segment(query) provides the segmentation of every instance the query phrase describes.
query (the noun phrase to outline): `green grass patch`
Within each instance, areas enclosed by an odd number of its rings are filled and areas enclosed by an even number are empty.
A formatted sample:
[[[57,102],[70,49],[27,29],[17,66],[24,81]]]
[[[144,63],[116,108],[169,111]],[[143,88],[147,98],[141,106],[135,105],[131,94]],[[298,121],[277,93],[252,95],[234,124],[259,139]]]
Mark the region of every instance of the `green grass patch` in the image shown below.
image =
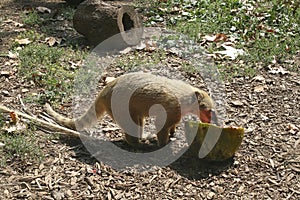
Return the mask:
[[[44,156],[44,154],[39,145],[36,137],[33,133],[34,128],[30,127],[32,128],[27,128],[23,130],[12,132],[14,133],[9,133],[1,128],[0,132],[0,142],[4,143],[6,145],[0,148],[0,167],[3,167],[9,163],[17,161],[24,162],[38,162],[43,160]],[[0,123],[4,124],[4,120],[2,115],[0,112]],[[2,128],[3,126],[0,127]]]
[[[43,20],[40,16],[36,11],[32,11],[34,12],[24,13],[22,13],[21,18],[22,22],[26,25],[30,26],[39,25],[43,22]]]
[[[138,71],[142,69],[150,69],[154,66],[160,65],[164,65],[165,62],[166,64],[166,58],[167,56],[165,51],[158,49],[150,53],[142,53],[138,51],[135,51],[127,55],[122,56],[115,64],[116,66],[121,68],[126,71]]]
[[[19,52],[19,58],[20,62],[19,66],[18,71],[19,76],[32,83],[43,91],[33,96],[28,96],[24,99],[33,102],[45,103],[45,101],[51,101],[55,102],[62,101],[70,101],[70,99],[73,87],[73,80],[76,74],[74,69],[69,62],[75,62],[79,61],[83,59],[85,53],[78,50],[74,50],[70,48],[54,47],[50,47],[45,44],[35,42],[26,46],[21,50]]]
[[[246,56],[241,56],[234,61],[223,60],[226,62],[231,62],[236,66],[241,59],[245,63],[244,67],[249,69],[242,70],[240,75],[246,75],[253,74],[255,63],[259,63],[265,66],[269,65],[271,61],[275,59],[281,63],[292,58],[296,53],[300,51],[300,9],[298,1],[289,1],[275,0],[267,1],[263,0],[257,1],[251,0],[247,1],[231,0],[218,0],[214,1],[210,0],[188,1],[181,0],[157,1],[152,0],[149,6],[144,9],[146,15],[150,21],[145,25],[151,25],[160,21],[162,16],[168,27],[189,36],[196,41],[201,42],[204,35],[213,35],[221,33],[225,34],[229,38],[234,38],[234,44],[236,48],[242,49],[248,53]],[[211,44],[205,47],[210,53],[219,50],[215,44]],[[294,70],[292,66],[285,66],[290,70]]]

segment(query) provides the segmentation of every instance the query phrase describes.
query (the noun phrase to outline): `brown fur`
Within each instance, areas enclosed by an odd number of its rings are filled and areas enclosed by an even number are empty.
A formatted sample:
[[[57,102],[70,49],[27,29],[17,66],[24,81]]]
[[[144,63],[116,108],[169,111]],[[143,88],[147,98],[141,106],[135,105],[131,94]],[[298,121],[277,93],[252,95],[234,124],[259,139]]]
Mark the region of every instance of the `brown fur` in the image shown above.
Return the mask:
[[[113,93],[120,94],[117,98],[119,112],[117,118],[115,119],[122,129],[129,130],[126,126],[129,117],[122,113],[122,108],[128,109],[132,120],[137,125],[130,127],[131,135],[125,133],[125,138],[128,143],[134,146],[138,143],[138,139],[142,134],[144,123],[144,119],[149,116],[149,109],[154,107],[152,114],[156,116],[156,120],[155,124],[158,130],[157,136],[159,145],[162,146],[167,144],[169,140],[169,136],[173,135],[176,126],[180,121],[182,116],[188,113],[193,113],[200,117],[200,119],[211,120],[211,113],[214,108],[214,103],[207,93],[184,82],[146,73],[130,73],[119,77],[107,84],[98,95],[95,101],[85,114],[76,119],[69,119],[57,113],[47,103],[45,106],[46,111],[59,123],[74,130],[81,130],[94,124],[105,112],[113,118],[112,102],[112,98]],[[129,107],[126,108],[124,97],[122,93],[127,93],[132,88],[137,88],[132,94],[129,103]],[[156,107],[152,105],[161,105],[165,111]],[[200,115],[203,110],[204,114]]]

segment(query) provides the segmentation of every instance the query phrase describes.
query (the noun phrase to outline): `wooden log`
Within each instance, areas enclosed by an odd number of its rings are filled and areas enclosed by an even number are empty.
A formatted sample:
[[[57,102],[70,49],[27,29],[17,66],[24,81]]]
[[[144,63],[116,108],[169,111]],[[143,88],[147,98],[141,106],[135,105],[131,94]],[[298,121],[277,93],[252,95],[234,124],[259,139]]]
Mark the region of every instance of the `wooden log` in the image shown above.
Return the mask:
[[[139,15],[135,9],[131,6],[125,4],[121,2],[109,1],[104,2],[99,0],[86,0],[78,6],[73,18],[73,24],[76,31],[84,36],[94,45],[96,45],[113,36],[121,32],[121,39],[128,44],[136,43],[136,39],[131,39],[138,36],[141,37],[142,31],[138,32],[133,31],[138,30],[142,28],[142,23]]]

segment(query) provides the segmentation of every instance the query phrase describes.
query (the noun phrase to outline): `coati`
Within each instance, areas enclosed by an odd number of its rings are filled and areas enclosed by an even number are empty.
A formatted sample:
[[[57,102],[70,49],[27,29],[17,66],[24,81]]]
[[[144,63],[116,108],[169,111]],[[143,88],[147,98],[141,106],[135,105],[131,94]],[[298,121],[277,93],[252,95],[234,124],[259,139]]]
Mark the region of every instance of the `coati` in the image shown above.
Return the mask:
[[[88,127],[95,122],[105,113],[114,119],[125,132],[125,139],[129,145],[134,146],[138,144],[143,132],[144,122],[145,118],[151,115],[156,116],[155,125],[158,132],[157,137],[159,146],[163,146],[167,144],[170,136],[174,134],[176,125],[180,122],[181,118],[188,113],[192,113],[198,116],[202,122],[210,123],[212,120],[217,124],[217,119],[214,110],[214,102],[207,93],[184,82],[179,80],[169,79],[165,77],[155,75],[148,73],[137,72],[125,74],[119,77],[110,82],[102,89],[89,109],[81,117],[74,119],[67,118],[57,113],[47,103],[45,106],[46,111],[59,123],[69,128],[76,130],[81,130]],[[126,112],[129,112],[129,117]],[[131,121],[135,122],[132,125]]]

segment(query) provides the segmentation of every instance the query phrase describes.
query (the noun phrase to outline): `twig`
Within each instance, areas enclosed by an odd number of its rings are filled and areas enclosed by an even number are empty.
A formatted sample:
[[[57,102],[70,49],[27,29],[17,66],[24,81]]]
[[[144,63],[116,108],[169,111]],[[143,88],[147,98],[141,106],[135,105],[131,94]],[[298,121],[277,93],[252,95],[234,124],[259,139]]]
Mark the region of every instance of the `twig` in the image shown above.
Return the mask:
[[[40,119],[35,116],[31,116],[25,113],[23,113],[19,111],[10,109],[7,107],[0,104],[0,110],[4,111],[5,112],[9,112],[9,113],[13,112],[20,116],[30,120],[34,123],[39,126],[46,127],[52,130],[59,131],[61,132],[59,133],[70,135],[77,137],[81,136],[80,135],[80,133],[78,132],[59,125],[53,124]]]
[[[23,102],[20,94],[17,95],[19,96],[17,96],[22,106],[24,111],[28,114],[32,116],[35,116],[29,111],[28,110],[24,103]]]

